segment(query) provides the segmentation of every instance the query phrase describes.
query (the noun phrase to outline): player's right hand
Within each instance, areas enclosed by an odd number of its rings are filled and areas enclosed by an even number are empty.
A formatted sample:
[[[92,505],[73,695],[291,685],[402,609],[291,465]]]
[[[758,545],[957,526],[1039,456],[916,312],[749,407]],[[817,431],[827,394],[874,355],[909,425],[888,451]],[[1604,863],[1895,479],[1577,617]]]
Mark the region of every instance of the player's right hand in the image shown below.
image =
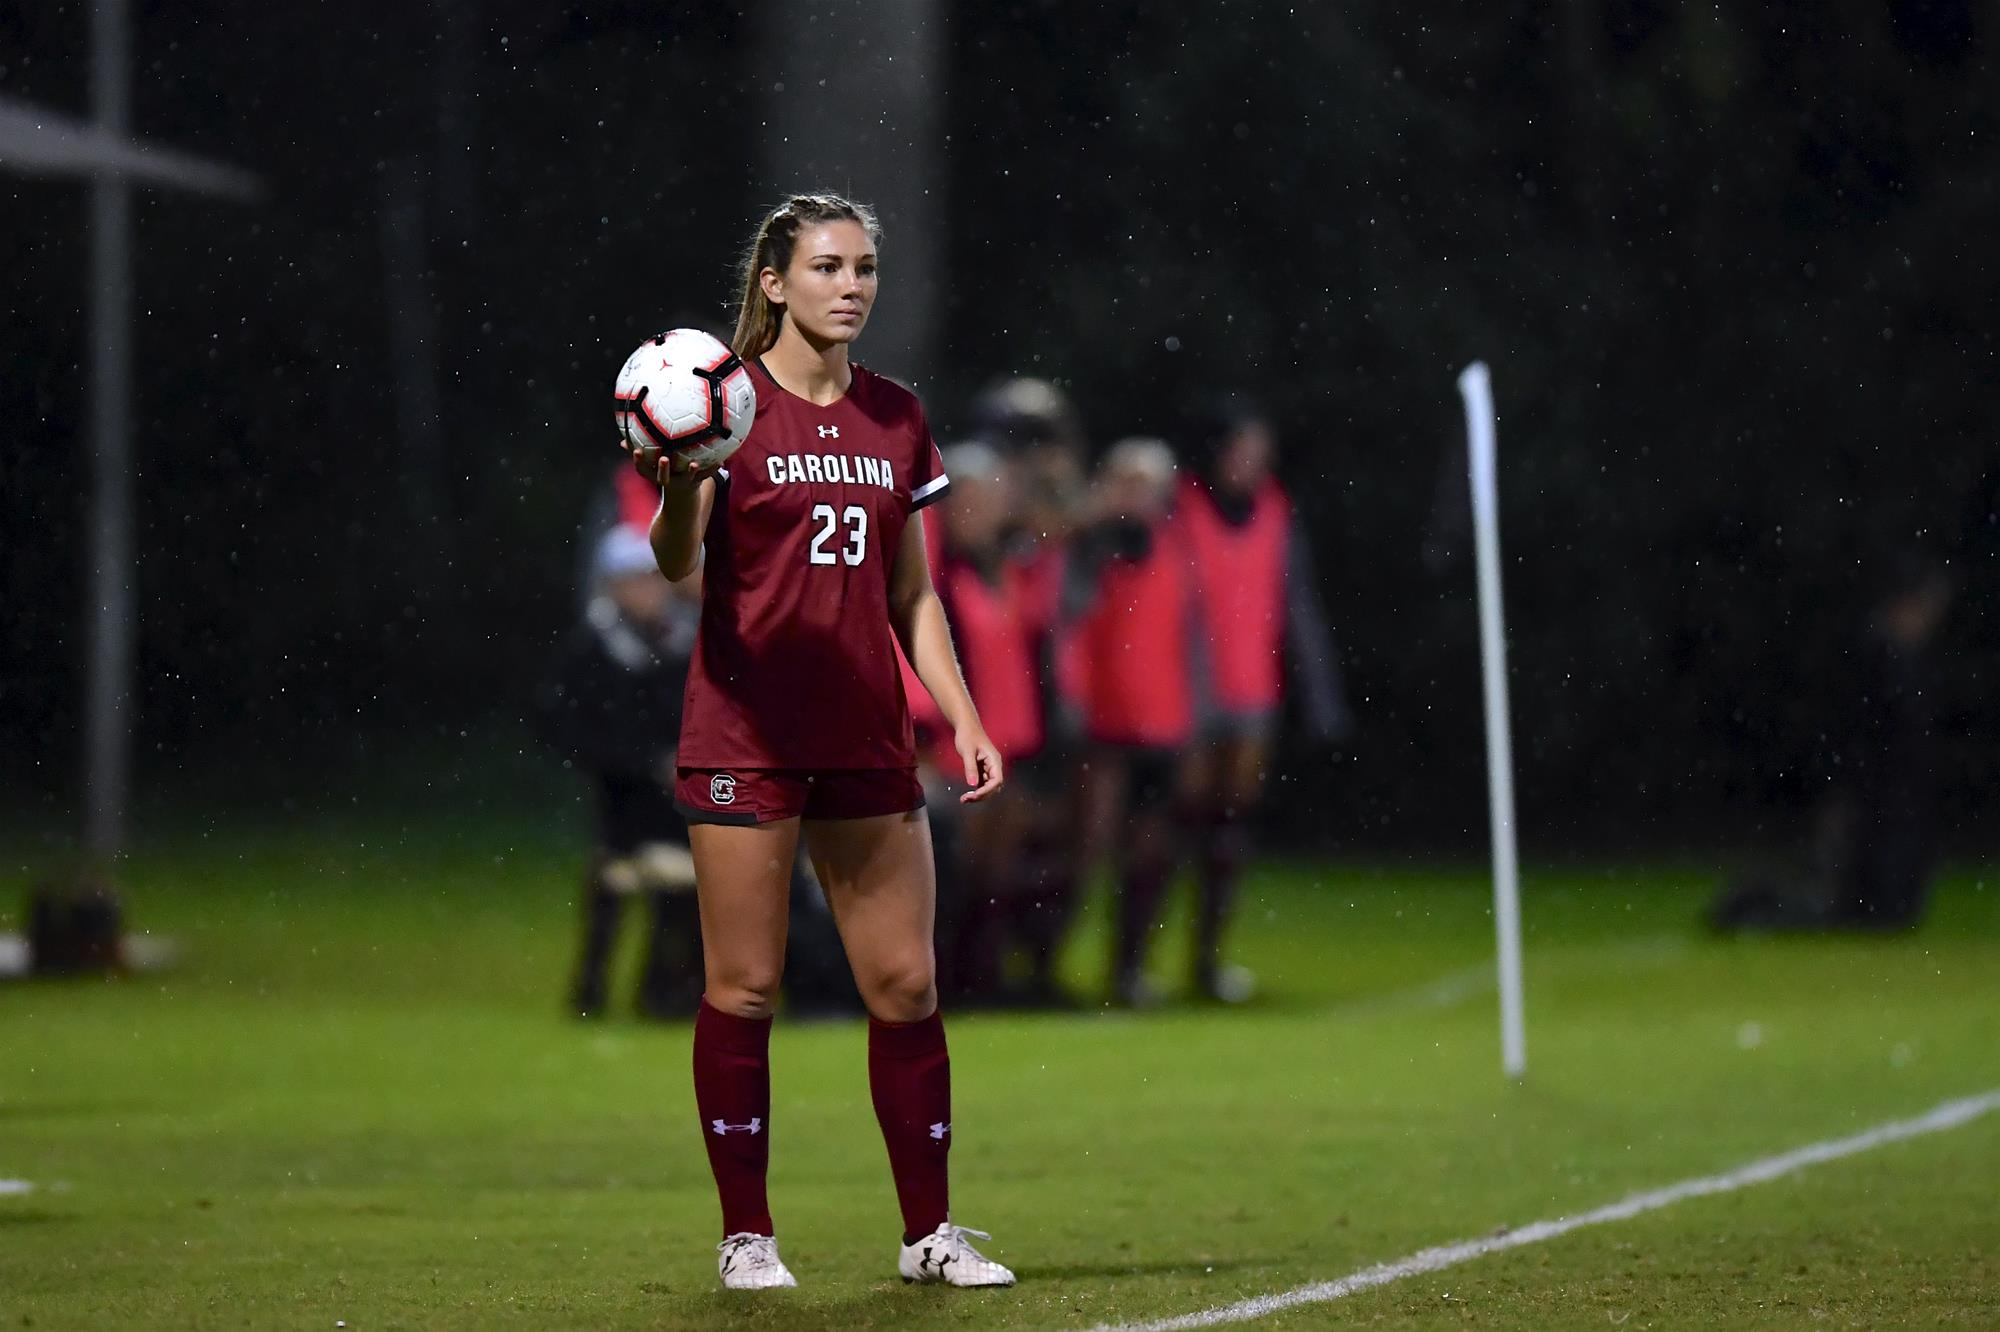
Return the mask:
[[[719,462],[696,463],[676,458],[668,458],[661,469],[662,485],[670,490],[692,490],[698,487],[701,481],[716,474],[722,466]]]
[[[635,446],[628,440],[620,437],[619,446],[630,454],[635,471],[654,485],[664,485],[663,465],[669,462],[666,450],[652,443]]]
[[[717,472],[720,463],[693,464],[674,457],[659,445],[650,443],[636,446],[621,438],[618,444],[631,455],[634,469],[655,486],[680,488],[696,486],[702,478]]]

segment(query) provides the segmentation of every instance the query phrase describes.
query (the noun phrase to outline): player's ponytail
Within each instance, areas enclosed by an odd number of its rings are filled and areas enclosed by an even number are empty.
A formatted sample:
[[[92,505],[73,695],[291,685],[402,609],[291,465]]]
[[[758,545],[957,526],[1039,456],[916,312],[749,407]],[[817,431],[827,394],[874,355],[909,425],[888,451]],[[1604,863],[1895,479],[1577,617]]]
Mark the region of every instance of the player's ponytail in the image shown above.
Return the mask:
[[[855,221],[867,231],[872,244],[879,249],[881,237],[879,224],[871,209],[829,192],[793,196],[770,213],[763,221],[746,249],[741,266],[742,288],[732,348],[741,357],[754,359],[776,343],[782,324],[784,306],[771,302],[762,289],[761,273],[768,268],[783,274],[788,270],[799,235],[808,226],[839,220]]]

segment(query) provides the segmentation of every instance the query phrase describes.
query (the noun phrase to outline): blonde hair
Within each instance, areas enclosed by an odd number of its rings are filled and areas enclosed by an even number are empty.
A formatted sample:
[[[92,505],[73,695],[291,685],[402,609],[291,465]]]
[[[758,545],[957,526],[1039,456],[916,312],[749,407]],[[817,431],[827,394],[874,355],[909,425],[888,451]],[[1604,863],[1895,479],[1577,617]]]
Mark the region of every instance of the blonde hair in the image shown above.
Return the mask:
[[[857,222],[865,229],[873,246],[880,247],[881,229],[872,209],[832,193],[794,195],[771,212],[761,223],[745,252],[741,266],[742,288],[732,348],[741,358],[755,358],[775,345],[782,325],[784,306],[770,301],[762,289],[761,272],[768,267],[782,274],[788,270],[799,235],[807,226],[842,220]]]

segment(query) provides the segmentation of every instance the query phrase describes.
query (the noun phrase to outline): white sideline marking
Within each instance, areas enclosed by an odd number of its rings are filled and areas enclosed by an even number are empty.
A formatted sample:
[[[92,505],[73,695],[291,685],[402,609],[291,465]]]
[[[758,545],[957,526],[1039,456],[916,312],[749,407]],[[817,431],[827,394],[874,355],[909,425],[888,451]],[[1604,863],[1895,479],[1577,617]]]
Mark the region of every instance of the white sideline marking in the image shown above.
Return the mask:
[[[1690,1199],[1735,1191],[1750,1185],[1766,1183],[1816,1165],[1854,1155],[1890,1143],[1958,1128],[2000,1108],[2000,1088],[1977,1095],[1946,1101],[1917,1117],[1884,1123],[1845,1138],[1822,1141],[1752,1162],[1725,1173],[1701,1177],[1641,1193],[1582,1214],[1540,1221],[1500,1234],[1425,1249],[1399,1260],[1364,1268],[1343,1278],[1176,1317],[1141,1323],[1100,1326],[1092,1332],[1170,1332],[1251,1320],[1298,1306],[1332,1301],[1408,1277],[1438,1271],[1491,1254],[1555,1239],[1579,1229],[1628,1219]]]
[[[35,1186],[31,1181],[16,1179],[0,1179],[0,1196],[15,1196],[28,1194],[34,1190]]]

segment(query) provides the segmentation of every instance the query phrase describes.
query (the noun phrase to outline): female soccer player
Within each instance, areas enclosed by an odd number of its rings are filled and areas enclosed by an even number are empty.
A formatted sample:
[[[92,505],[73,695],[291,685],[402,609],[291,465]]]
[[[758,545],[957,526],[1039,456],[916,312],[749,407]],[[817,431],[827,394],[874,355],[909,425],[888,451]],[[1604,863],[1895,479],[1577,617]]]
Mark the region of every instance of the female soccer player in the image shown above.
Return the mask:
[[[947,1156],[952,1134],[949,1063],[934,981],[935,866],[896,651],[899,643],[951,726],[972,803],[1001,789],[1003,764],[966,690],[925,556],[921,508],[943,496],[949,482],[916,397],[848,360],[877,294],[878,227],[871,211],[833,194],[793,196],[763,220],[746,255],[734,350],[752,367],[759,403],[753,432],[726,466],[687,468],[649,448],[634,463],[664,490],[650,536],[662,573],[675,580],[703,567],[706,597],[684,708],[676,799],[691,826],[707,983],[695,1026],[693,1063],[697,1106],[723,1213],[720,1276],[726,1288],[757,1289],[797,1284],[777,1253],[765,1191],[771,1123],[768,1041],[785,948],[789,871],[802,831],[869,1013],[869,1080],[904,1220],[899,1270],[905,1280],[971,1286],[1012,1285],[1013,1273],[980,1255],[948,1215]]]

